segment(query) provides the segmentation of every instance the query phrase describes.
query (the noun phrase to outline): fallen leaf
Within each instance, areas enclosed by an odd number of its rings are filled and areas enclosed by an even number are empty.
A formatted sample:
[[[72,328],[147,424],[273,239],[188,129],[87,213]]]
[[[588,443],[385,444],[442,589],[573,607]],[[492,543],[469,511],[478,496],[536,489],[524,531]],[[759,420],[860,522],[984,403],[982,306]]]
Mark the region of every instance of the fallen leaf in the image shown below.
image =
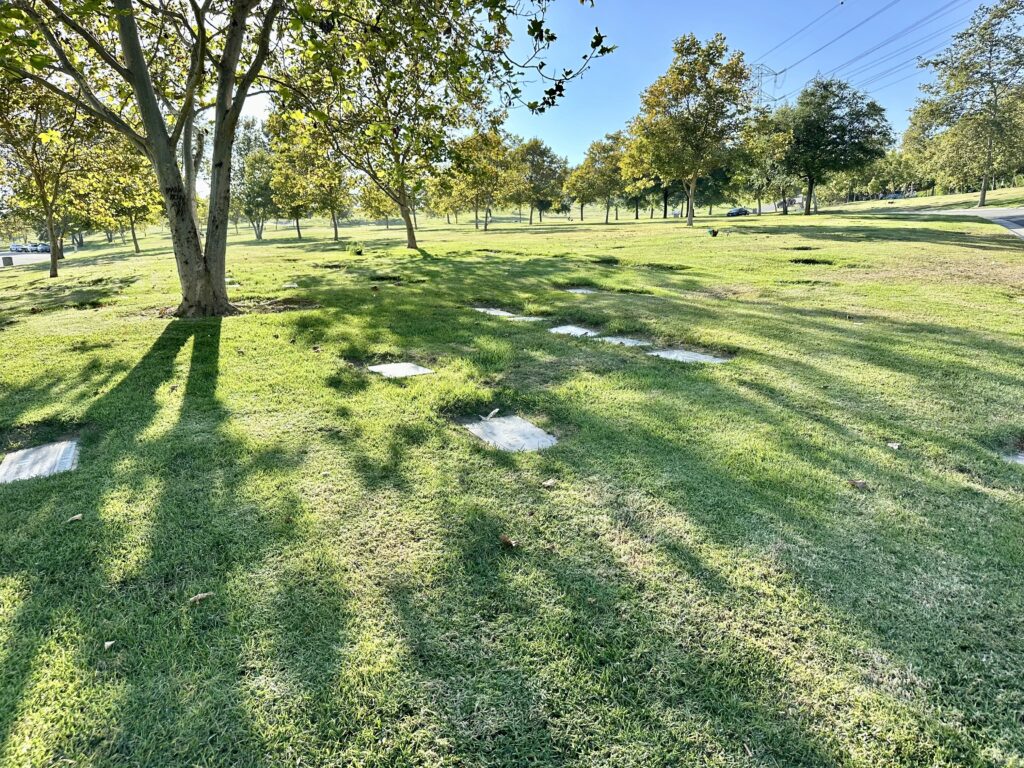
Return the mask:
[[[83,520],[83,514],[77,514],[67,519],[66,523],[78,522]]]
[[[289,341],[290,344],[295,344],[296,342],[296,338],[292,337]]]
[[[170,386],[170,392],[175,392],[179,389],[179,385],[175,384]]]
[[[501,534],[499,537],[500,542],[507,547],[513,549],[518,547],[518,542],[505,534]]]
[[[901,443],[897,442],[888,442],[886,446],[895,451],[901,450]]]
[[[868,490],[869,488],[867,481],[858,479],[852,479],[848,481],[849,485],[857,489],[862,490]]]
[[[196,604],[205,600],[211,597],[216,593],[210,592],[204,592],[195,595],[188,600],[189,604]]]
[[[318,353],[321,351],[321,347],[319,346],[313,346],[312,348],[313,352]]]
[[[104,651],[108,651],[115,645],[115,641],[108,641],[104,642]]]
[[[553,478],[549,478],[551,479],[546,480],[542,483],[542,487],[549,489],[556,487],[558,483],[557,479]]]

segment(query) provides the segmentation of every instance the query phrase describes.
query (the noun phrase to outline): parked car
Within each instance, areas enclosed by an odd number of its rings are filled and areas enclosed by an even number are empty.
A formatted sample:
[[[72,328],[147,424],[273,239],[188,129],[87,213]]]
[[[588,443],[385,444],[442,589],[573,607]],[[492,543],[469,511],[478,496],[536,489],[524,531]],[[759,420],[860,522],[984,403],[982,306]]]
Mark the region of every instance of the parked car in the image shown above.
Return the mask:
[[[34,248],[35,252],[45,253],[49,253],[51,249],[49,243],[42,242],[40,243],[36,243]]]
[[[750,214],[750,212],[747,208],[741,207],[737,207],[729,210],[726,214],[727,217],[745,216]]]
[[[17,253],[22,252],[28,252],[28,245],[24,243],[11,243],[9,247],[9,251]]]

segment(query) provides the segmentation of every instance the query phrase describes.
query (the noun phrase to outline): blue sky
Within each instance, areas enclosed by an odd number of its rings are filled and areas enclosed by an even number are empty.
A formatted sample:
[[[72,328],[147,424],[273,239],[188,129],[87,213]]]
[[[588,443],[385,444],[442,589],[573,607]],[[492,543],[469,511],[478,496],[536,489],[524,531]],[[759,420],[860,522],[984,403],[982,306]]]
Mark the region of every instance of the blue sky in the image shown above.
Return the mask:
[[[570,66],[586,49],[596,25],[619,50],[597,63],[581,80],[569,84],[566,99],[551,112],[536,116],[521,108],[510,113],[507,129],[524,137],[538,136],[574,163],[579,162],[590,142],[624,126],[638,110],[640,92],[669,67],[673,39],[691,31],[704,40],[719,32],[724,33],[730,46],[745,51],[748,59],[783,73],[777,78],[766,73],[763,83],[769,96],[782,97],[797,90],[817,73],[834,73],[866,91],[884,106],[897,133],[906,127],[907,113],[918,97],[918,85],[928,79],[927,71],[916,69],[915,55],[937,53],[956,31],[961,29],[982,0],[760,0],[721,0],[709,2],[650,0],[596,0],[595,7],[581,6],[574,0],[553,2],[548,20],[560,38],[550,56],[551,65]],[[787,43],[775,47],[820,15],[819,21]],[[799,61],[857,25],[861,25],[805,61]]]

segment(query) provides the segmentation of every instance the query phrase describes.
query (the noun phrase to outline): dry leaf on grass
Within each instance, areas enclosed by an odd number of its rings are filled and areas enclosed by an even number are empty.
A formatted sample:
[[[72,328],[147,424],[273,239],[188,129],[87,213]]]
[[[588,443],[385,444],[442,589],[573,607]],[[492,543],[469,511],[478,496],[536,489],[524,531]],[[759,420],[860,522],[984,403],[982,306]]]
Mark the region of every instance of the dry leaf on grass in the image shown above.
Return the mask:
[[[852,479],[847,481],[850,486],[859,490],[869,490],[869,487],[867,481],[859,479]]]
[[[549,478],[551,479],[546,480],[542,483],[542,487],[549,489],[556,487],[558,483],[557,479],[553,478]]]
[[[114,646],[116,641],[108,641],[104,642],[104,651],[108,651]]]
[[[499,537],[500,542],[505,546],[509,548],[514,549],[519,546],[518,542],[510,537],[506,534],[501,534]]]
[[[888,442],[886,446],[895,451],[901,450],[901,442]]]
[[[189,604],[196,604],[201,602],[213,596],[216,593],[210,592],[204,592],[195,595],[188,600]]]
[[[83,520],[83,514],[77,514],[67,519],[66,523],[78,522]]]

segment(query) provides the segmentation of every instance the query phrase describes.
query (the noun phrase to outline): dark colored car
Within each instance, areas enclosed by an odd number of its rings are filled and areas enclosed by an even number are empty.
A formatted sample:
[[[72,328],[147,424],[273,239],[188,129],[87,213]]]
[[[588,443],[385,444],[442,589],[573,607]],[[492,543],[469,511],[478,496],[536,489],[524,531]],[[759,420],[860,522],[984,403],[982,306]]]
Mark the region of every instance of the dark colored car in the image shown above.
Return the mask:
[[[744,216],[749,215],[750,211],[743,207],[738,207],[729,210],[726,214],[727,217]]]

